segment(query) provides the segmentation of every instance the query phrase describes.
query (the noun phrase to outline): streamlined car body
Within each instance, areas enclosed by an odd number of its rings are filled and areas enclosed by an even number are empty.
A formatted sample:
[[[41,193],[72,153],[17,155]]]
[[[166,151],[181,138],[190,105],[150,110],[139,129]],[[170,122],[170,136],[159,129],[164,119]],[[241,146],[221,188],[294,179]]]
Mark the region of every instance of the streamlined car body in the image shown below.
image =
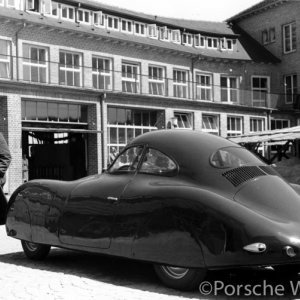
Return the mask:
[[[246,149],[227,140],[213,135],[187,130],[163,130],[144,134],[136,138],[128,144],[104,173],[68,182],[49,180],[33,180],[22,185],[14,192],[9,201],[6,223],[7,234],[22,241],[24,252],[31,258],[40,259],[45,257],[53,246],[119,256],[153,263],[156,271],[161,280],[170,287],[185,289],[194,288],[204,277],[207,269],[232,268],[250,266],[268,266],[300,263],[300,205],[299,186],[288,184],[272,167],[267,165]]]

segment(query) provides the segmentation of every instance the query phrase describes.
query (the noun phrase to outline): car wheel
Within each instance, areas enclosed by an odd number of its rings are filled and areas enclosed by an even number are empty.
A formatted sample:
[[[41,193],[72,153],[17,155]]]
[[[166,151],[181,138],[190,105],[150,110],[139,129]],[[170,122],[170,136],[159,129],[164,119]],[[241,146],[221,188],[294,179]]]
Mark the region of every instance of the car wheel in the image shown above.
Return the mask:
[[[175,289],[186,290],[192,290],[197,288],[202,280],[206,277],[206,269],[194,269],[178,267],[162,265],[154,265],[154,269],[156,273],[162,282],[167,286]]]
[[[38,244],[22,240],[21,242],[23,250],[27,257],[34,260],[41,260],[45,258],[48,254],[50,250],[51,246],[47,245]]]

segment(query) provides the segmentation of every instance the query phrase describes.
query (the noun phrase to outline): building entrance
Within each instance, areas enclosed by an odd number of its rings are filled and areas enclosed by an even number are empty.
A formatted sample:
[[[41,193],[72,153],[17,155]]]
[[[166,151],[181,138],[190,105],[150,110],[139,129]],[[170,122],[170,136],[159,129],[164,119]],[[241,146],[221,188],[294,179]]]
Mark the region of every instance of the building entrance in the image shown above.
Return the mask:
[[[47,179],[70,180],[81,178],[87,175],[86,152],[86,134],[82,133],[64,132],[47,132],[45,128],[45,131],[23,131],[22,136],[23,162],[23,181],[41,178]],[[26,167],[28,172],[26,175]]]

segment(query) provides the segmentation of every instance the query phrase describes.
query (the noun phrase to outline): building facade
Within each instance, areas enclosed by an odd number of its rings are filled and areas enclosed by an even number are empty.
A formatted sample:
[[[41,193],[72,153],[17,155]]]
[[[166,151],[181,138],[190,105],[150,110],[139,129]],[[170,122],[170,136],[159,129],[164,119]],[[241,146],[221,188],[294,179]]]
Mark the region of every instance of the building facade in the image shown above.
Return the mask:
[[[200,130],[225,137],[245,133],[261,131],[270,128],[274,113],[282,112],[282,123],[288,118],[290,126],[294,122],[287,102],[282,102],[280,84],[281,56],[263,45],[241,26],[230,26],[226,23],[178,20],[137,13],[90,1],[10,0],[0,0],[0,128],[7,140],[12,153],[13,160],[8,173],[6,192],[10,193],[23,182],[22,173],[22,154],[27,155],[29,162],[29,179],[40,178],[53,178],[67,180],[98,173],[110,163],[116,152],[120,152],[132,138],[149,131],[174,127]]]

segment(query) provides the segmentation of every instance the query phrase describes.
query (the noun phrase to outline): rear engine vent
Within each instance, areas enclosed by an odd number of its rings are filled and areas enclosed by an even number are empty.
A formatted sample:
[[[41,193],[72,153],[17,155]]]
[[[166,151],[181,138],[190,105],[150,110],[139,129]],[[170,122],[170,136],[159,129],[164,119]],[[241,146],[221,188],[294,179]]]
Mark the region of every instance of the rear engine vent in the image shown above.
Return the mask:
[[[242,166],[244,167],[239,167],[228,171],[222,174],[222,176],[223,176],[228,180],[236,187],[246,181],[262,176],[267,175],[266,172],[265,172],[258,167],[256,166]]]
[[[268,166],[259,166],[259,168],[269,175],[278,176],[277,172],[272,168],[274,167]]]

